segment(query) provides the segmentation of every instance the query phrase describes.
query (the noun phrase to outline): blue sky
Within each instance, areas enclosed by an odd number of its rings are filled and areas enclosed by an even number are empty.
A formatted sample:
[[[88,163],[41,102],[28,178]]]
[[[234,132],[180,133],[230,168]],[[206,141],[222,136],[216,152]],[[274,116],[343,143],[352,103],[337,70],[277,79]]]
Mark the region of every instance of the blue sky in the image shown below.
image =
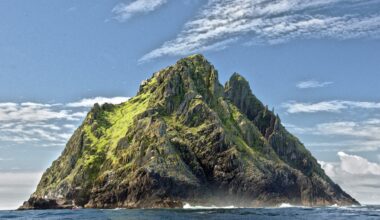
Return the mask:
[[[266,104],[275,109],[288,129],[301,139],[322,164],[328,174],[346,190],[363,203],[380,203],[380,75],[380,2],[373,0],[280,0],[275,1],[259,0],[114,0],[110,1],[96,0],[36,1],[4,0],[0,2],[0,118],[0,209],[17,207],[34,189],[41,174],[62,151],[67,140],[83,118],[91,105],[96,102],[121,102],[136,94],[141,81],[151,76],[155,71],[172,64],[181,57],[195,53],[202,53],[218,68],[221,83],[225,82],[233,72],[239,72],[248,79],[255,94]]]

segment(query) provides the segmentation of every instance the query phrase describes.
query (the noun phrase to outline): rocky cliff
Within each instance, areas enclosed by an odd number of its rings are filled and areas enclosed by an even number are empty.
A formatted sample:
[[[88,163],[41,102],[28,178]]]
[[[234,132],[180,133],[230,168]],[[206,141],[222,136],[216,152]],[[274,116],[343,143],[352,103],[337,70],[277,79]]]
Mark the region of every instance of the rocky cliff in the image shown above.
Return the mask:
[[[234,205],[247,207],[262,206],[275,206],[282,203],[298,204],[312,206],[337,204],[342,205],[358,204],[326,175],[316,160],[297,138],[290,134],[281,123],[281,119],[260,102],[253,94],[247,81],[235,72],[224,87],[219,83],[217,70],[201,55],[195,55],[180,60],[174,65],[157,72],[148,80],[142,83],[137,95],[128,101],[118,105],[105,104],[101,106],[96,104],[70,139],[61,155],[44,174],[35,192],[23,205],[20,209],[69,208],[80,206],[88,208],[115,208],[182,207],[185,202],[192,204]]]

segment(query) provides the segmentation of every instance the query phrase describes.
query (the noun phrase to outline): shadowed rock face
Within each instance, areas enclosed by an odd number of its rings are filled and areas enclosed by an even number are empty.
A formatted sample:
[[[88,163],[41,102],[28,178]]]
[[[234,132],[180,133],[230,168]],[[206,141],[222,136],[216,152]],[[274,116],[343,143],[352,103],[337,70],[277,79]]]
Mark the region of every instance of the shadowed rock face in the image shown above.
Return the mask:
[[[219,83],[217,71],[202,55],[195,55],[180,60],[174,65],[157,72],[148,80],[141,84],[138,94],[128,101],[119,105],[95,105],[89,113],[83,123],[74,133],[62,154],[44,174],[35,192],[19,209],[71,208],[77,206],[89,208],[106,208],[125,207],[129,208],[152,207],[182,207],[185,202],[204,205],[267,206],[289,203],[314,206],[335,204],[342,205],[359,204],[326,176],[317,162],[298,139],[285,130],[278,117],[266,107],[253,95],[248,83],[241,75],[234,74],[224,87]]]

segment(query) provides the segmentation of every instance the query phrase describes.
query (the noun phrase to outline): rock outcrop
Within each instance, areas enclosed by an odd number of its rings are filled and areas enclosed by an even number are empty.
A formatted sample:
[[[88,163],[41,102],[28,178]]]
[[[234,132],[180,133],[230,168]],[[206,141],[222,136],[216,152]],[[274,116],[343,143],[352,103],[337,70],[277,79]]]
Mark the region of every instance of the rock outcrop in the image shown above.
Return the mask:
[[[281,119],[260,102],[253,94],[247,81],[241,76],[235,73],[224,87],[219,83],[217,70],[201,55],[195,55],[180,60],[174,65],[157,72],[148,80],[141,84],[138,94],[127,102],[117,105],[105,104],[101,106],[96,104],[88,114],[82,125],[74,133],[62,154],[44,174],[36,190],[20,209],[72,208],[78,206],[89,208],[113,208],[117,207],[136,208],[181,207],[187,202],[193,204],[231,205],[248,207],[263,206],[275,206],[282,203],[287,203],[311,206],[359,204],[326,175],[316,160],[297,138],[290,134],[281,123]]]

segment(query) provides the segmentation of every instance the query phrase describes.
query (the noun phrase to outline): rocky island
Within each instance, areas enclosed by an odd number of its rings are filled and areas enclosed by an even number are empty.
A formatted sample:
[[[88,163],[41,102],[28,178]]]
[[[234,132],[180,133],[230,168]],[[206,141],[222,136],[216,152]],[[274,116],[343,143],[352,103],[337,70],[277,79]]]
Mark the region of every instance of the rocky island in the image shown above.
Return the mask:
[[[287,131],[281,123],[281,119],[260,102],[252,92],[248,83],[241,75],[234,73],[224,87],[219,83],[217,70],[201,55],[194,55],[180,60],[174,65],[157,72],[149,79],[142,83],[136,96],[124,103],[117,105],[106,104],[102,105],[95,104],[81,125],[70,138],[62,154],[43,175],[36,190],[19,209],[51,209],[81,207],[90,208],[114,208],[119,207],[134,208],[182,207],[186,203],[201,205],[231,205],[243,207],[274,206],[284,203],[312,206],[336,205],[351,205],[359,203],[345,192],[327,176],[317,161],[298,139]]]

